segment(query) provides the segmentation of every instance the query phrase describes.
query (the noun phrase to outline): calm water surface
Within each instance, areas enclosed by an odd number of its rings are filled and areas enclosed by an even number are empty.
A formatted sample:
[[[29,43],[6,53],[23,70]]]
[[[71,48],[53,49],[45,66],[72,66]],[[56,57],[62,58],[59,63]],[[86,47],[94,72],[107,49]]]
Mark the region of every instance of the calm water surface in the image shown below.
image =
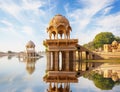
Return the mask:
[[[45,83],[43,80],[43,76],[45,75],[46,63],[46,57],[44,54],[43,57],[38,60],[34,60],[34,61],[27,62],[27,60],[19,60],[19,59],[15,57],[11,58],[5,57],[0,58],[0,92],[47,92],[47,90],[49,87],[49,83]],[[119,79],[118,82],[112,82],[113,85],[105,89],[105,87],[102,88],[100,83],[97,83],[98,81],[97,79],[93,79],[93,73],[91,76],[89,73],[85,73],[83,78],[82,74],[78,79],[78,83],[71,83],[70,86],[70,90],[73,92],[120,92],[120,83]],[[105,76],[108,77],[108,75],[105,75],[106,71],[106,66],[108,70],[109,70],[109,75],[111,72],[113,76],[114,75],[117,73],[117,76],[120,76],[120,64],[110,63],[112,64],[105,63],[100,66],[96,67],[97,68],[92,70],[95,71],[95,75],[97,70],[97,74],[98,72],[100,77],[100,74]],[[106,81],[107,78],[104,80],[109,83],[102,84],[104,85],[111,84],[111,78],[108,79],[110,79],[110,83],[109,81]],[[112,67],[112,72],[111,70]],[[104,72],[104,75],[103,73]],[[95,84],[96,83],[96,86]]]

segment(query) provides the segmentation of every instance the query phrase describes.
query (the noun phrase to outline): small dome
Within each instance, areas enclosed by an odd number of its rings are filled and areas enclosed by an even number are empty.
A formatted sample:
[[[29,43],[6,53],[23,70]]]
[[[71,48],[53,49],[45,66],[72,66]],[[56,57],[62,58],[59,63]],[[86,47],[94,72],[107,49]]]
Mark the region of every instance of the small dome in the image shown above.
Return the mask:
[[[47,33],[48,31],[51,39],[51,34],[53,34],[55,38],[55,35],[58,39],[58,33],[61,37],[62,38],[63,33],[65,36],[65,38],[70,38],[70,31],[72,30],[68,20],[67,19],[67,18],[59,14],[58,14],[54,16],[51,20],[47,29]]]
[[[118,43],[115,39],[112,43],[112,46],[117,46],[118,44]]]
[[[57,26],[61,23],[66,26],[70,25],[69,24],[69,21],[63,16],[59,14],[58,14],[56,15],[55,15],[52,19],[49,24],[49,26]]]
[[[35,47],[35,43],[34,45],[33,41],[29,41],[26,45],[26,47],[30,48],[34,48]]]

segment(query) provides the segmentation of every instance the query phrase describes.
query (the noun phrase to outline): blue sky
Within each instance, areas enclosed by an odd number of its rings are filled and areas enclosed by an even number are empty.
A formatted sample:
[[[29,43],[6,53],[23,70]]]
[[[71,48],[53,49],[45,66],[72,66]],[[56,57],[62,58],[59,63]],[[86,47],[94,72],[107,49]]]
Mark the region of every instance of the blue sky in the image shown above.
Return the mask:
[[[120,36],[120,0],[0,0],[0,51],[6,51],[10,50],[15,51],[21,51],[25,50],[25,46],[28,41],[31,40],[35,43],[37,51],[44,50],[43,41],[44,40],[48,38],[48,33],[47,35],[46,29],[48,25],[50,20],[54,15],[59,14],[60,14],[66,17],[69,21],[72,28],[71,37],[71,38],[75,38],[79,39],[79,44],[81,44],[81,45],[90,41],[92,41],[96,34],[107,31],[112,33],[117,36]]]

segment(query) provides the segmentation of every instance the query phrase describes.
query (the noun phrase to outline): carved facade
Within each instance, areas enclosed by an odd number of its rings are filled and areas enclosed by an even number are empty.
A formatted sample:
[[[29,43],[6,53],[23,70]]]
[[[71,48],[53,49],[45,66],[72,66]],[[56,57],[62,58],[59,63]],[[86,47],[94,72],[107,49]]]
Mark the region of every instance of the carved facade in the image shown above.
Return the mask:
[[[113,44],[104,44],[103,48],[105,52],[120,52],[120,43],[114,40],[112,43]]]

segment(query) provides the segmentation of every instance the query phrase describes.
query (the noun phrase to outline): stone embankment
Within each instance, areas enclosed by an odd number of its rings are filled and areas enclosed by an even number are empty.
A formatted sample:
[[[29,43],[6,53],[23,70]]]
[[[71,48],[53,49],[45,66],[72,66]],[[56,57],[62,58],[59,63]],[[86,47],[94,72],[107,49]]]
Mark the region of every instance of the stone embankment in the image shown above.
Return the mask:
[[[120,59],[120,52],[94,52],[103,58],[106,59]]]

